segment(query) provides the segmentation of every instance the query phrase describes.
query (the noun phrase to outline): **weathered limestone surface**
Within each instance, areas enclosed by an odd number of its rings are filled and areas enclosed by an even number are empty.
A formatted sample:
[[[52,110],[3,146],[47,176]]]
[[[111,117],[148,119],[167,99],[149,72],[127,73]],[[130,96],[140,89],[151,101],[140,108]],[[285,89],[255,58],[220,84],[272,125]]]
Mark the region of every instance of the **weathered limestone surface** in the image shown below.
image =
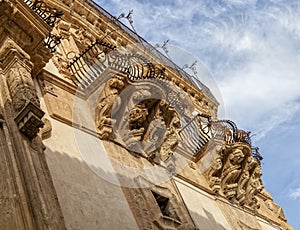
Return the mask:
[[[61,123],[49,118],[52,124],[51,138],[45,140],[46,152],[45,150],[46,157],[65,219],[67,229],[137,229],[137,226],[121,188],[108,182],[104,179],[96,175],[86,164],[82,158],[73,138],[74,132],[71,128]],[[101,145],[99,142],[91,141],[93,154],[100,154],[97,150],[96,144]],[[94,138],[86,134],[82,134],[82,138],[85,138],[88,144],[88,139]],[[63,139],[63,142],[59,141]]]
[[[44,147],[42,143],[41,138],[38,134],[39,130],[43,125],[42,117],[45,113],[41,110],[34,83],[32,78],[39,72],[50,57],[50,51],[42,45],[44,39],[50,31],[49,26],[44,23],[23,1],[0,1],[0,74],[1,78],[0,82],[1,114],[1,170],[4,170],[1,174],[1,203],[5,207],[0,215],[1,229],[65,229],[63,217],[46,161],[44,153]]]
[[[175,179],[175,183],[179,191],[182,196],[185,203],[193,219],[195,224],[199,229],[203,228],[204,229],[229,229],[231,228],[219,207],[213,196],[204,192],[188,183],[179,179]]]
[[[218,103],[208,90],[198,88],[175,69],[164,64],[152,53],[146,50],[130,32],[125,32],[115,19],[90,1],[72,0],[52,0],[41,2],[14,0],[0,0],[0,204],[0,229],[183,229],[240,229],[255,230],[292,229],[285,218],[282,208],[276,204],[263,186],[259,155],[255,155],[247,132],[237,129],[233,122],[217,120]],[[53,37],[50,44],[44,43]]]

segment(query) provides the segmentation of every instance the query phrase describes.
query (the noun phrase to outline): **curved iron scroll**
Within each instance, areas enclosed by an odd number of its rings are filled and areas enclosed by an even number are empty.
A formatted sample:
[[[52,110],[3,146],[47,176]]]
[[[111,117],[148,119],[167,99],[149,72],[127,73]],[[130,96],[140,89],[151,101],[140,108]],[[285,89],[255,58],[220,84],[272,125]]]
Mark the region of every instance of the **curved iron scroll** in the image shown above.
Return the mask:
[[[55,27],[54,26],[58,19],[59,19],[63,16],[63,12],[51,7],[44,2],[39,0],[31,1],[33,0],[24,0],[25,3],[42,19],[51,27]]]
[[[59,36],[49,33],[49,35],[45,38],[44,43],[44,45],[48,48],[49,48],[51,53],[54,53],[56,50],[57,45],[61,43],[61,36]]]
[[[84,89],[90,85],[108,66],[107,54],[116,48],[116,47],[109,44],[105,42],[101,42],[97,40],[97,41],[84,50],[80,55],[73,58],[68,66],[71,72],[72,81],[75,85],[79,86]]]
[[[240,142],[248,144],[252,150],[252,155],[256,161],[260,164],[263,159],[262,155],[259,152],[259,147],[252,147],[250,133],[243,130],[238,129],[236,125],[233,121],[228,120],[224,120],[210,121],[208,117],[201,115],[197,115],[180,131],[180,135],[184,146],[191,150],[193,155],[197,154],[202,147],[212,138],[222,139],[228,143],[233,143]],[[203,121],[203,117],[207,119],[207,121]]]
[[[261,165],[261,160],[262,162],[263,158],[259,151],[259,148],[257,147],[251,148],[252,150],[252,155],[255,160]]]
[[[111,45],[105,42],[97,40],[96,42],[91,45],[78,56],[73,59],[68,66],[71,72],[73,83],[83,89],[85,89],[108,68],[110,68],[126,74],[129,81],[136,81],[144,79],[163,79],[165,76],[165,69],[158,67],[142,55],[135,53],[122,53],[116,50],[116,46]]]

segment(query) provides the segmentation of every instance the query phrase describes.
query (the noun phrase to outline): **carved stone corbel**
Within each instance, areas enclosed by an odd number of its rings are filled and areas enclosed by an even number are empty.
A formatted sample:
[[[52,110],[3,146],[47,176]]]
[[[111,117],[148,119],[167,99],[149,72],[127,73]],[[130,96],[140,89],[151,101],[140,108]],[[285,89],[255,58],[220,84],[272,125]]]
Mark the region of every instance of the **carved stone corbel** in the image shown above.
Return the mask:
[[[237,191],[238,183],[237,185],[237,180],[240,174],[241,170],[241,162],[242,162],[244,158],[244,154],[242,150],[237,148],[235,148],[230,151],[223,168],[223,171],[221,179],[221,185],[224,195],[229,199],[231,199],[236,195]]]
[[[96,107],[96,125],[101,139],[108,140],[112,134],[113,130],[113,124],[115,121],[111,118],[111,114],[113,106],[120,93],[124,87],[124,80],[122,77],[118,76],[114,76],[114,77],[108,80],[105,85],[103,90],[98,99]]]
[[[41,119],[44,115],[44,112],[38,107],[29,101],[24,108],[18,114],[15,119],[15,121],[21,133],[22,133],[29,137],[29,139],[32,139],[37,136],[37,132],[38,133],[40,128],[43,127],[44,123]]]
[[[210,188],[215,192],[225,196],[225,197],[233,202],[242,206],[246,206],[253,209],[259,208],[258,201],[256,195],[264,188],[261,179],[261,171],[259,163],[255,160],[251,154],[251,150],[249,146],[245,144],[228,144],[227,142],[219,152],[215,160],[205,173]]]

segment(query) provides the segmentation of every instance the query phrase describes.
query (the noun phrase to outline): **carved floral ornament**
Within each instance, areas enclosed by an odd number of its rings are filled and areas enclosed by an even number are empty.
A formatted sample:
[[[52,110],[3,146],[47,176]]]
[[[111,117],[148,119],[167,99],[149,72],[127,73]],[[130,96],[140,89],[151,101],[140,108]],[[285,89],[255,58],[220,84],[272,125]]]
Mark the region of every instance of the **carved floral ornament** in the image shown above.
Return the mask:
[[[258,201],[256,196],[264,187],[262,183],[261,176],[262,175],[260,165],[253,157],[251,153],[251,148],[246,144],[236,143],[234,144],[226,144],[221,150],[209,169],[207,170],[205,174],[211,188],[214,192],[224,196],[233,202],[243,206],[247,206],[251,208],[259,208]]]

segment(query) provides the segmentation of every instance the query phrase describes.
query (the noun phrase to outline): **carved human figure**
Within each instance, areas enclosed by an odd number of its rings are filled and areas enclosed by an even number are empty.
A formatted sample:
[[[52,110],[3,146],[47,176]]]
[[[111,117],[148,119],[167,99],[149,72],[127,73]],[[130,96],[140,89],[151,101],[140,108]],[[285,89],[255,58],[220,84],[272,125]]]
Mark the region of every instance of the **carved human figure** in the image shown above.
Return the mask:
[[[237,196],[237,200],[241,206],[242,205],[243,205],[245,201],[246,197],[246,187],[248,182],[250,178],[250,170],[251,172],[253,168],[257,166],[257,163],[252,156],[249,156],[247,159],[246,163],[242,172],[238,183]]]
[[[222,160],[222,155],[219,155],[215,160],[208,171],[207,176],[209,181],[209,185],[212,189],[213,191],[217,193],[220,189],[221,178],[221,170],[223,165]]]
[[[166,131],[166,125],[164,121],[165,120],[158,119],[154,119],[156,120],[151,121],[149,125],[148,131],[149,133],[149,137],[147,140],[147,144],[145,150],[148,152],[152,152],[156,150],[161,144],[164,139],[164,138]]]
[[[258,201],[256,197],[257,193],[261,191],[263,188],[264,187],[262,183],[261,178],[262,173],[260,168],[258,165],[254,170],[248,182],[246,191],[247,205],[253,208],[258,208],[258,204],[257,203]]]
[[[130,111],[128,123],[129,123],[129,129],[124,129],[119,132],[117,132],[123,136],[121,137],[124,142],[126,148],[132,150],[141,154],[146,157],[148,157],[145,153],[144,155],[143,145],[141,141],[145,131],[145,122],[147,118],[148,114],[148,110],[145,105],[144,103],[140,103],[137,105]],[[125,126],[127,122],[125,120]]]
[[[62,73],[64,77],[69,78],[70,78],[70,74],[66,74],[69,73],[68,66],[68,62],[64,56],[57,52],[56,51],[52,58],[52,61],[55,66],[58,70],[61,75]]]
[[[129,119],[129,123],[130,129],[138,129],[142,127],[143,126],[143,122],[145,122],[147,118],[148,114],[148,110],[145,105],[144,103],[140,103],[134,107],[130,112]]]
[[[226,143],[230,144],[231,143],[233,142],[233,137],[232,139],[233,134],[232,130],[227,127],[225,129],[225,139]]]
[[[179,134],[179,130],[181,126],[180,124],[180,120],[177,115],[172,118],[170,125],[167,128],[167,129],[164,141],[160,147],[159,152],[159,157],[162,162],[166,161],[171,157],[179,142],[180,137]]]
[[[109,137],[112,132],[112,126],[114,121],[112,120],[111,115],[112,110],[113,106],[116,101],[121,90],[123,89],[124,85],[123,79],[118,77],[114,77],[110,79],[109,79],[105,85],[104,89],[101,94],[97,102],[96,111],[96,124],[99,132],[100,138],[105,139]]]
[[[223,169],[221,182],[221,186],[224,194],[230,199],[234,197],[237,191],[237,180],[241,172],[241,162],[242,162],[244,158],[244,154],[242,150],[238,148],[236,148],[230,151]]]
[[[145,103],[147,102],[144,99],[150,96],[152,94],[147,90],[140,90],[133,92],[131,97],[122,99],[123,100],[128,100],[122,114],[123,119],[119,122],[118,127],[119,132],[118,132],[121,136],[120,138],[124,141],[125,147],[131,149],[136,149],[139,153],[143,152],[142,136],[144,135],[147,121],[146,121],[149,114],[148,109]]]

